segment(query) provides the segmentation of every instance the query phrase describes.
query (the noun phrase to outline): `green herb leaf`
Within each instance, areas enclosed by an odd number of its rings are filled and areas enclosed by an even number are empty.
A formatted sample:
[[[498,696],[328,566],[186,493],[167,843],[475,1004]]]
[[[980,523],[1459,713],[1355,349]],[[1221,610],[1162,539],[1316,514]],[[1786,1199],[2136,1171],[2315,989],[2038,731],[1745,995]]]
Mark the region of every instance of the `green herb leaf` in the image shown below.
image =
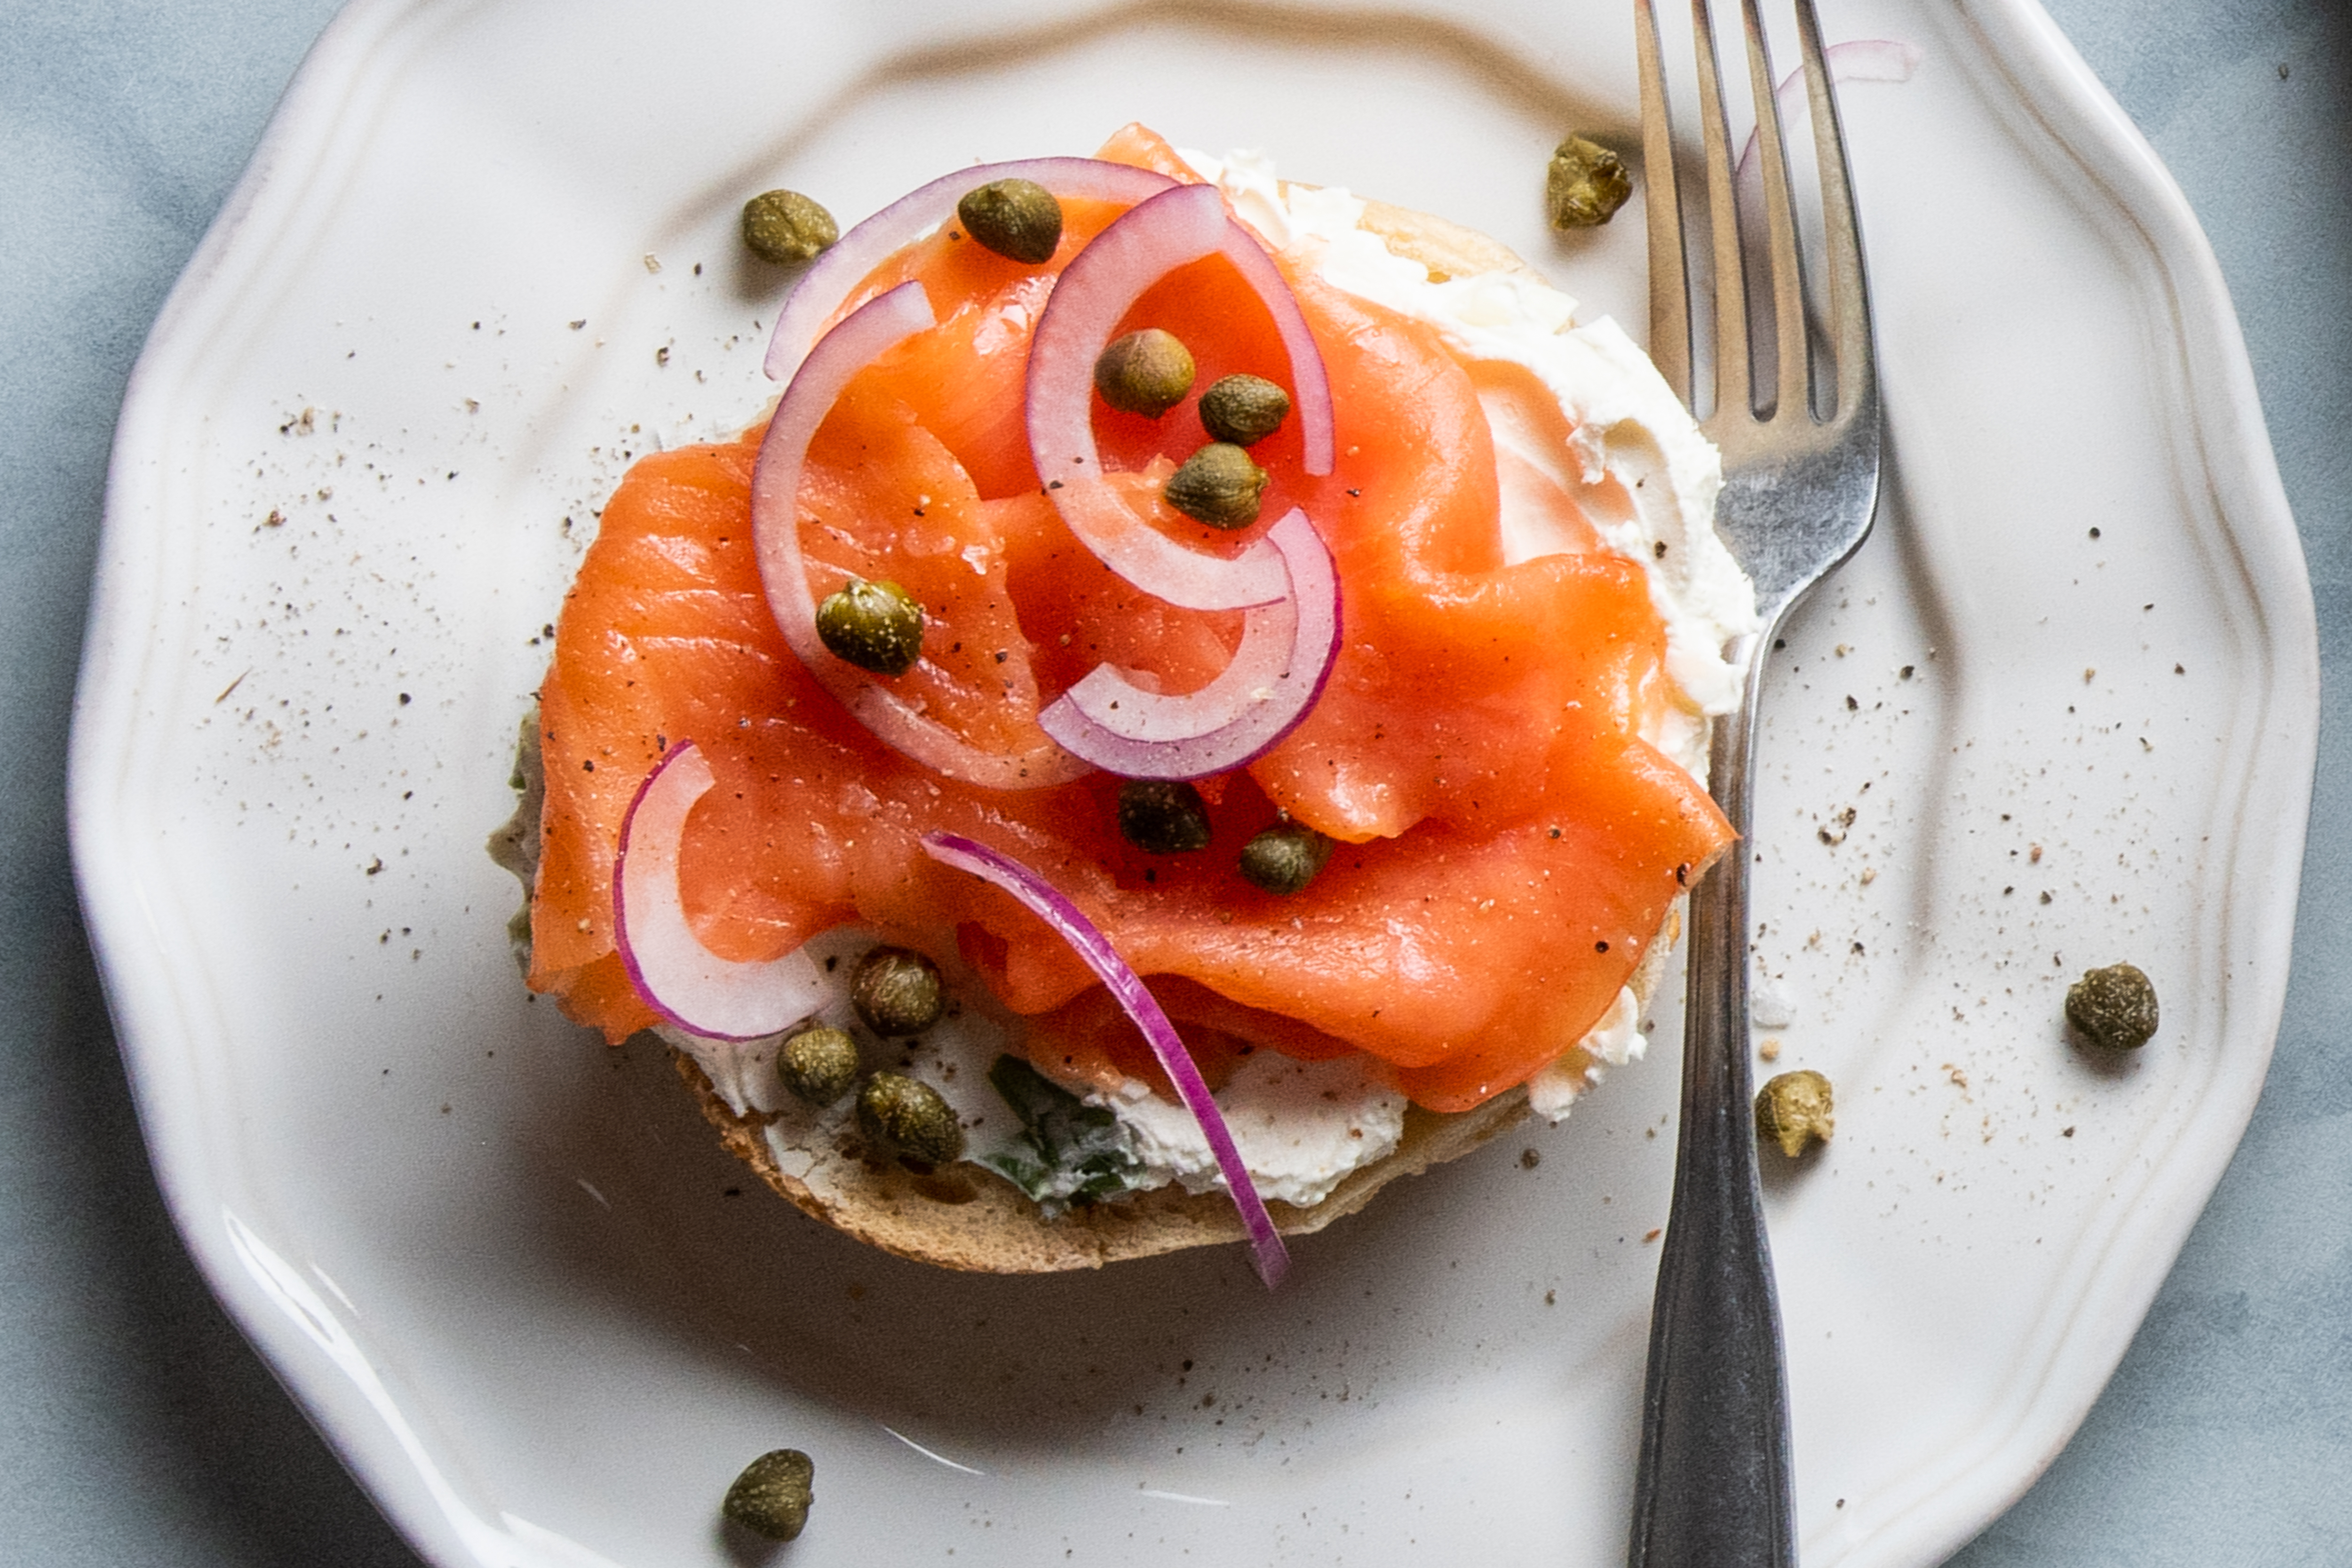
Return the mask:
[[[1109,1110],[1090,1106],[1022,1059],[1005,1054],[990,1068],[989,1080],[1023,1122],[1024,1131],[1016,1148],[982,1156],[979,1162],[1013,1183],[1051,1215],[1130,1191],[1143,1183],[1144,1170],[1132,1153],[1127,1133]]]

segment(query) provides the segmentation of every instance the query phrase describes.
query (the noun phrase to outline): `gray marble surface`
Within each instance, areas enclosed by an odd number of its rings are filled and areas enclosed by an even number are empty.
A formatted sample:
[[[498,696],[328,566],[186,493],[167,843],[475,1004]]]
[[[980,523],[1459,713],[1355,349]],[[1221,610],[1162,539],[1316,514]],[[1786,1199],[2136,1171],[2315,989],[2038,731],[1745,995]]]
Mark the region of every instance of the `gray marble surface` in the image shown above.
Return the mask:
[[[128,372],[164,295],[244,165],[273,105],[337,0],[11,0],[0,35],[0,1563],[216,1568],[415,1563],[213,1301],[172,1230],[147,1165],[76,904],[65,837],[64,747],[111,430]],[[2045,0],[2053,13],[2170,165],[2212,237],[2241,315],[2317,595],[2325,677],[2320,760],[2292,985],[2273,1073],[2244,1143],[2109,1389],[2040,1484],[1955,1561],[1964,1564],[2324,1563],[2352,1556],[2352,1053],[2337,1048],[2352,981],[2352,806],[2343,668],[2352,637],[2352,10],[2338,0]]]

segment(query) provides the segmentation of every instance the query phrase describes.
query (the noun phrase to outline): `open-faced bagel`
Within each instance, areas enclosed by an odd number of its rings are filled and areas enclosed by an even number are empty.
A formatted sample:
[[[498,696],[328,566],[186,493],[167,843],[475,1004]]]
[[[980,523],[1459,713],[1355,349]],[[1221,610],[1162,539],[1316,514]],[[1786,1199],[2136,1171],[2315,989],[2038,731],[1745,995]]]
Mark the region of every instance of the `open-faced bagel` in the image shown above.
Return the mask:
[[[677,1068],[727,1146],[798,1208],[854,1237],[905,1258],[956,1269],[1005,1273],[1060,1271],[1245,1237],[1232,1202],[1221,1190],[1194,1194],[1174,1184],[1049,1214],[1013,1184],[978,1164],[914,1167],[866,1143],[852,1117],[818,1118],[735,1108],[691,1054],[674,1049]],[[1346,1175],[1323,1201],[1306,1208],[1274,1201],[1268,1206],[1279,1229],[1289,1234],[1311,1233],[1361,1207],[1388,1183],[1462,1155],[1529,1114],[1528,1091],[1515,1088],[1459,1114],[1408,1107],[1401,1142],[1389,1154]],[[1535,276],[1525,261],[1501,244],[1454,223],[1384,204],[1370,203],[1360,222],[1394,254],[1418,262],[1435,280],[1499,272]],[[493,840],[493,849],[531,885],[538,822],[536,792],[528,788],[517,821]],[[1678,901],[1628,984],[1646,1007],[1680,924]],[[1602,1064],[1576,1044],[1561,1064],[1576,1079]],[[527,727],[523,773],[528,780],[537,766],[536,741]]]

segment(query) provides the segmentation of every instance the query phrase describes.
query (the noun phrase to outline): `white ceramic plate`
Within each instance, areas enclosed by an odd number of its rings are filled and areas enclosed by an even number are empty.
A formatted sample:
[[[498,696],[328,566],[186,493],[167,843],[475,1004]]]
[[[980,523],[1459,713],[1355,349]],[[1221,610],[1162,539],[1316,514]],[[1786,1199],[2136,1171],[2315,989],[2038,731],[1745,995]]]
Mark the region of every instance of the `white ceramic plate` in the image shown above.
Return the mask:
[[[874,5],[361,0],[323,38],[152,336],[121,418],[75,747],[72,808],[81,883],[159,1173],[214,1286],[402,1530],[440,1564],[724,1563],[751,1556],[717,1531],[715,1502],[742,1461],[786,1443],[817,1456],[819,1507],[790,1561],[1400,1563],[1611,1563],[1622,1554],[1648,1293],[1670,1177],[1675,1026],[1562,1127],[1506,1141],[1299,1246],[1295,1283],[1269,1299],[1231,1248],[1045,1280],[950,1277],[860,1250],[746,1186],[650,1052],[607,1052],[521,994],[501,930],[516,892],[483,856],[549,621],[607,489],[634,453],[737,427],[761,405],[756,351],[774,301],[730,233],[746,194],[789,183],[853,216],[965,160],[1086,150],[1131,117],[1199,147],[1264,146],[1295,174],[1449,214],[1513,242],[1601,310],[1643,320],[1639,224],[1571,244],[1540,229],[1535,187],[1549,144],[1571,126],[1632,135],[1631,31],[1620,0],[1350,7],[1016,0]],[[2234,1145],[2263,1077],[2282,997],[2316,721],[2309,592],[2220,277],[2181,200],[2147,149],[2029,0],[1957,5],[1832,4],[1831,36],[1908,37],[1927,52],[1915,80],[1846,94],[1876,300],[1893,460],[1877,534],[1793,630],[1771,689],[1760,809],[1758,963],[1794,1005],[1779,1058],[1834,1078],[1842,1130],[1825,1158],[1769,1184],[1790,1343],[1803,1549],[1809,1563],[1926,1563],[1955,1548],[2029,1484],[2095,1397]],[[2164,1032],[2128,1064],[2104,1068],[2061,1039],[2063,984],[2118,958],[2157,976]]]

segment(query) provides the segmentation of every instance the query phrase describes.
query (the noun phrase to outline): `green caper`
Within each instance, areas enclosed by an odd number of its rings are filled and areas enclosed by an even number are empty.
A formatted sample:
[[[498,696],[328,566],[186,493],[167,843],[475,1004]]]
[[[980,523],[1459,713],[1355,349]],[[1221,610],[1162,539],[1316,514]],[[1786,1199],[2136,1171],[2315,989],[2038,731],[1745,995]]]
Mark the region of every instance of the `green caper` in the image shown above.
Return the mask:
[[[917,1035],[937,1023],[945,1011],[946,992],[938,968],[925,955],[904,947],[880,946],[869,951],[857,963],[851,981],[851,1000],[857,1014],[877,1034],[887,1037]]]
[[[1286,896],[1301,891],[1324,867],[1334,848],[1333,839],[1295,821],[1283,821],[1263,830],[1250,838],[1241,852],[1239,868],[1242,876],[1255,886],[1271,893]]]
[[[1546,181],[1546,208],[1551,226],[1563,230],[1597,226],[1606,223],[1632,195],[1632,177],[1616,153],[1583,137],[1572,135],[1558,146],[1548,166]]]
[[[724,1518],[767,1539],[782,1542],[793,1540],[803,1531],[813,1500],[814,1464],[809,1456],[796,1449],[779,1449],[761,1455],[746,1467],[729,1489],[720,1507]]]
[[[920,658],[923,616],[920,606],[903,588],[889,581],[870,582],[854,577],[841,589],[820,602],[815,617],[819,638],[833,655],[861,668],[892,677],[904,674]]]
[[[1803,1069],[1779,1074],[1766,1083],[1757,1096],[1753,1111],[1759,1138],[1776,1142],[1787,1156],[1794,1160],[1814,1141],[1828,1142],[1834,1130],[1832,1094],[1830,1080],[1816,1071]]]
[[[836,242],[839,233],[836,222],[825,208],[809,197],[795,191],[777,189],[757,195],[745,204],[741,216],[741,231],[746,246],[763,260],[779,264],[804,263]]]
[[[1157,418],[1174,406],[1189,393],[1196,374],[1193,358],[1180,339],[1160,328],[1146,328],[1114,340],[1098,356],[1094,370],[1095,385],[1106,403],[1116,410]]]
[[[966,194],[958,203],[958,218],[973,239],[988,249],[1019,262],[1036,264],[1049,260],[1059,245],[1064,219],[1058,201],[1042,186],[1025,179],[1012,178],[992,182]]]
[[[2158,1027],[2158,1006],[2155,989],[2145,973],[2128,963],[2089,971],[2069,989],[2064,1001],[2065,1017],[2088,1040],[2105,1048],[2121,1050],[2139,1047],[2154,1036]]]
[[[1165,486],[1164,496],[1171,506],[1194,520],[1219,529],[1233,530],[1248,526],[1258,519],[1262,494],[1268,482],[1268,475],[1256,466],[1241,446],[1214,441],[1201,447],[1180,467]]]
[[[1194,852],[1208,847],[1213,833],[1204,800],[1196,787],[1186,782],[1135,779],[1121,783],[1118,799],[1118,824],[1124,838],[1149,853],[1164,855]]]
[[[855,1088],[860,1066],[857,1046],[849,1035],[839,1029],[818,1025],[803,1030],[785,1041],[777,1058],[778,1072],[785,1087],[800,1100],[819,1109],[835,1103]]]
[[[1276,383],[1245,373],[1221,377],[1202,395],[1197,407],[1203,426],[1216,441],[1247,447],[1273,434],[1280,426],[1292,406],[1288,395]]]
[[[897,1073],[880,1070],[870,1077],[859,1093],[856,1110],[860,1127],[867,1136],[912,1160],[934,1166],[950,1163],[962,1156],[964,1133],[953,1110],[937,1090],[919,1080]]]

